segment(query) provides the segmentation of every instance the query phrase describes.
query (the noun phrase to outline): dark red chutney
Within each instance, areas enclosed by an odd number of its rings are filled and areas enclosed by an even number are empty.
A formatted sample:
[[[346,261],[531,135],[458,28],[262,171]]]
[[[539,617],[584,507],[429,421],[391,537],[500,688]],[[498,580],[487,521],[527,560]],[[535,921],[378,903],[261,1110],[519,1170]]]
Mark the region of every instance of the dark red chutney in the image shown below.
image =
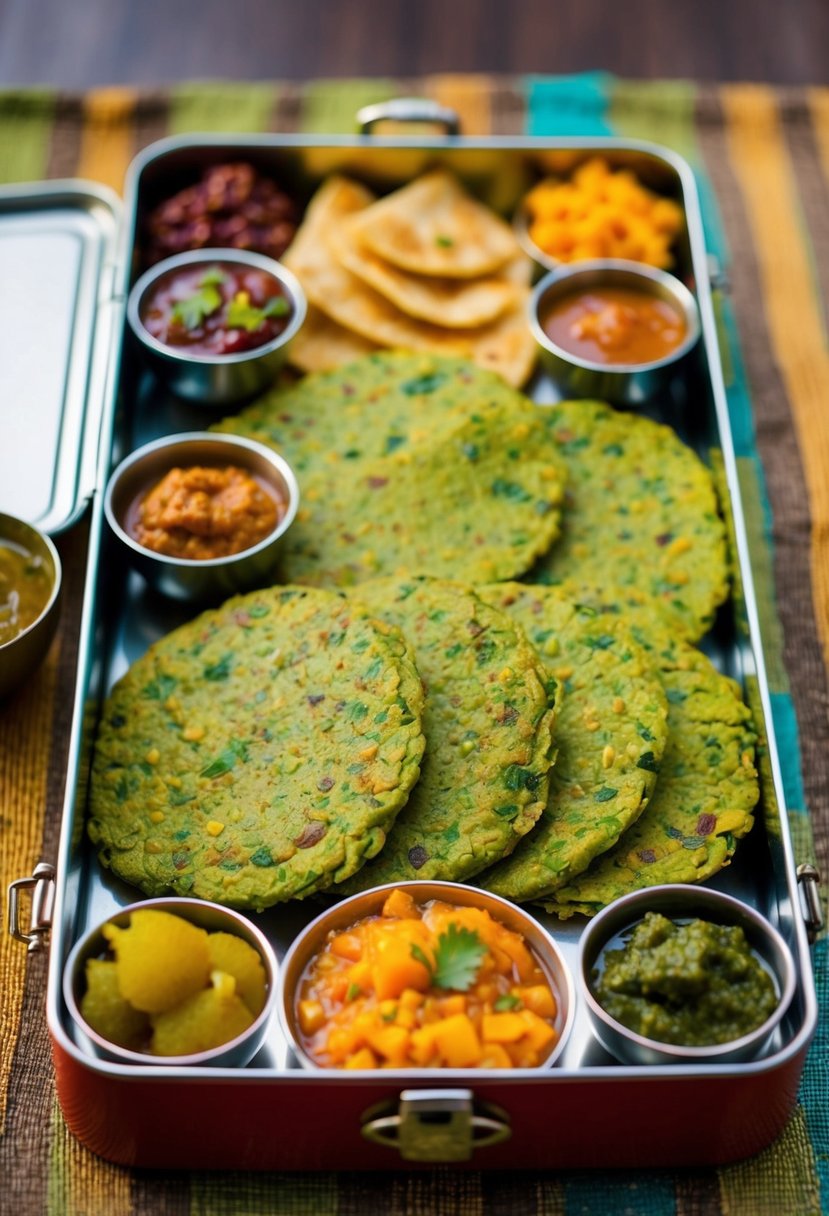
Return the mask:
[[[271,342],[285,330],[292,316],[292,304],[280,282],[266,271],[230,262],[217,261],[177,268],[161,276],[145,295],[140,311],[142,324],[157,341],[174,348],[186,348],[189,353],[200,355],[232,355],[251,350]]]

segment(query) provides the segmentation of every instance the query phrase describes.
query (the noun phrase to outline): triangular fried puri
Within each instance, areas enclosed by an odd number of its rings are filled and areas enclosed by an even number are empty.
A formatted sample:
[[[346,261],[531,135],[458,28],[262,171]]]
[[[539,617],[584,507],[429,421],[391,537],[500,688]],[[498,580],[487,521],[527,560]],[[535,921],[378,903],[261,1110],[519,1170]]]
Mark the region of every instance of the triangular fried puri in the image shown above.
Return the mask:
[[[305,320],[299,331],[291,342],[289,358],[292,364],[303,372],[309,373],[327,371],[360,358],[379,349],[376,344],[339,324],[314,306],[309,304]]]
[[[455,177],[445,169],[435,169],[373,204],[354,226],[352,235],[364,242],[373,252],[394,265],[418,274],[464,279],[494,272],[519,253],[517,241],[510,227],[489,209],[468,195]]]
[[[528,289],[519,289],[520,306],[488,325],[465,331],[450,330],[408,316],[338,263],[329,249],[328,234],[364,205],[369,191],[343,177],[332,177],[321,187],[308,207],[304,221],[283,261],[298,277],[311,303],[341,325],[382,346],[468,357],[480,366],[496,371],[509,383],[519,386],[529,377],[535,357],[535,344],[523,314]]]
[[[362,221],[359,214],[329,233],[329,247],[342,265],[408,315],[423,320],[440,319],[442,327],[468,329],[488,323],[519,302],[520,290],[518,283],[505,272],[473,280],[465,280],[417,275],[401,270],[377,255],[354,232],[354,224]]]

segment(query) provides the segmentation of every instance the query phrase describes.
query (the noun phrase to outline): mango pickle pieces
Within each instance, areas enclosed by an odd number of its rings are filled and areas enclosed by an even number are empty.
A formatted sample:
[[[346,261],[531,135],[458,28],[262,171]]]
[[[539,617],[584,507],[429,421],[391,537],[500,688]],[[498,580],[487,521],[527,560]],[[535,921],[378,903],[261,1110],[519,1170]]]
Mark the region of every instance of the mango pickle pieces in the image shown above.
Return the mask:
[[[253,1015],[237,992],[234,977],[215,970],[211,976],[212,986],[191,996],[175,1008],[152,1017],[153,1032],[152,1049],[154,1054],[162,1056],[180,1056],[205,1051],[230,1041],[245,1031],[254,1021]]]
[[[120,993],[135,1008],[151,1014],[165,1012],[207,986],[210,970],[210,959],[206,931],[175,915],[159,910],[146,909],[133,912],[127,930],[108,923],[102,931],[113,949],[117,959]]]
[[[102,934],[115,958],[89,958],[85,967],[85,990],[79,1001],[81,1015],[92,1029],[113,1044],[131,1050],[164,1057],[190,1055],[215,1048],[236,1038],[252,1025],[265,1007],[267,996],[267,975],[261,956],[254,946],[231,932],[209,932],[177,915],[155,909],[138,909],[132,912],[128,928],[109,923],[102,926]]]

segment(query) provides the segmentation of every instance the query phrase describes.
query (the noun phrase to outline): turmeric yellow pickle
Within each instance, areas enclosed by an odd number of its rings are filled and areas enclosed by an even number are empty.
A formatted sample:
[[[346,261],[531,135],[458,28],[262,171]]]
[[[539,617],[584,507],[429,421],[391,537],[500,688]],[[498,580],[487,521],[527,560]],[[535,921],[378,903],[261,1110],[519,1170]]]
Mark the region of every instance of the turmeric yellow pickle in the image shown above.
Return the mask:
[[[556,993],[538,959],[520,935],[500,924],[484,909],[454,906],[434,899],[419,906],[409,893],[395,888],[386,898],[380,914],[363,918],[344,931],[330,931],[323,949],[309,961],[298,983],[295,1014],[301,1045],[309,1058],[322,1067],[351,1069],[394,1068],[533,1068],[544,1062],[558,1042]]]

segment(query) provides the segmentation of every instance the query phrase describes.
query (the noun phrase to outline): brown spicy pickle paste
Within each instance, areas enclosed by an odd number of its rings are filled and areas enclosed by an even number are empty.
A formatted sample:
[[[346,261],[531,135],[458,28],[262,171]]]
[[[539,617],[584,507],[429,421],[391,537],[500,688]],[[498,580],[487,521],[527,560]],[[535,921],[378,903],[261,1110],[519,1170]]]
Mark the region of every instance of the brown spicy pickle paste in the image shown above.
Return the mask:
[[[256,545],[272,531],[284,515],[287,504],[264,489],[252,475],[237,466],[211,467],[194,466],[187,468],[173,468],[145,495],[138,500],[130,516],[129,531],[139,544],[157,553],[190,560],[206,560],[233,555]]]

